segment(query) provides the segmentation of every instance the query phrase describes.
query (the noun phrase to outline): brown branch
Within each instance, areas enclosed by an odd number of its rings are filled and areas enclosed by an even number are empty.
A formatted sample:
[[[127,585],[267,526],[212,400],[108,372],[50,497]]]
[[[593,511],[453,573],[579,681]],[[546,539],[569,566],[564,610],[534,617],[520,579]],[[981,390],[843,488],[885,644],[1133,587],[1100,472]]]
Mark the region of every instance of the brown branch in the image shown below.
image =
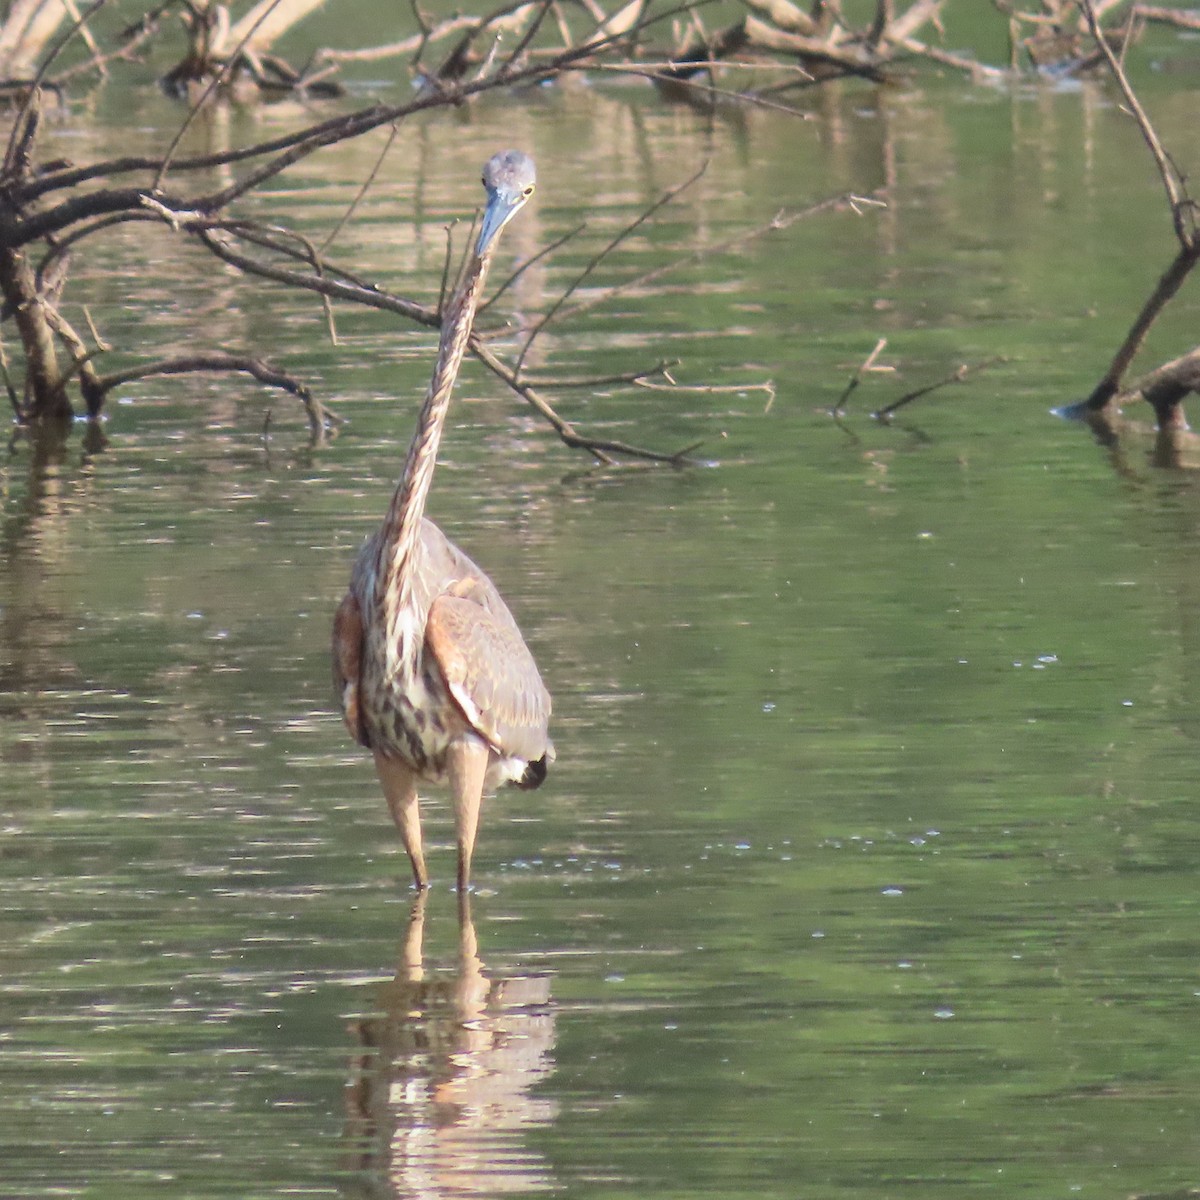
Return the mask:
[[[423,50],[426,45],[442,40],[477,26],[481,20],[476,16],[463,15],[448,19],[431,28],[421,15],[417,15],[418,24],[422,32],[388,44],[372,47],[348,50],[322,49],[317,56],[318,60],[334,63],[351,62],[372,62],[393,57],[403,57]],[[416,5],[412,4],[413,10],[417,11]]]
[[[685,465],[695,445],[670,453],[656,451],[613,440],[591,438],[577,432],[571,424],[561,418],[545,398],[512,370],[486,345],[473,337],[471,343],[472,352],[499,378],[540,414],[555,431],[567,447],[587,451],[602,465],[614,465],[614,455],[676,465]]]
[[[74,371],[79,377],[81,390],[89,416],[97,417],[104,400],[97,387],[97,373],[92,359],[109,347],[98,342],[96,348],[89,351],[83,341],[71,325],[62,315],[55,303],[48,300],[44,305],[47,323],[71,356]]]
[[[912,54],[970,75],[974,79],[1002,79],[1006,74],[1004,70],[981,62],[971,57],[939,49],[910,36],[899,36],[888,32],[884,34],[886,41],[902,48]]]
[[[873,54],[877,51],[886,30],[894,24],[894,0],[876,0],[876,12],[865,40],[866,49]]]
[[[70,419],[73,414],[65,388],[65,381],[57,356],[53,331],[47,316],[47,306],[38,291],[36,276],[22,251],[0,246],[0,285],[5,305],[12,310],[25,355],[27,387],[32,398],[29,412],[23,415],[62,421]]]
[[[1195,216],[1196,205],[1187,193],[1186,184],[1171,158],[1164,148],[1149,118],[1137,97],[1120,62],[1100,28],[1092,0],[1079,0],[1089,31],[1099,47],[1120,89],[1158,168],[1169,203],[1176,235],[1182,247],[1187,251],[1196,241]],[[1185,213],[1189,220],[1185,224]]]
[[[347,208],[321,243],[320,248],[322,252],[328,249],[336,239],[338,235],[353,215],[375,181],[386,157],[398,136],[398,126],[393,122],[384,144],[368,174]]]
[[[461,105],[472,97],[496,88],[534,83],[576,68],[586,61],[596,63],[624,39],[712,0],[692,0],[643,19],[629,30],[560,51],[547,60],[496,71],[487,77],[431,90],[401,105],[379,105],[328,119],[280,137],[218,153],[175,158],[173,146],[166,156],[127,156],[81,167],[64,167],[21,182],[13,188],[13,201],[20,206],[55,190],[76,188],[82,183],[145,171],[161,176],[166,165],[174,175],[257,161],[257,165],[225,188],[177,206],[214,213],[317,150],[433,108]],[[13,222],[7,240],[21,242],[65,229],[73,222],[139,204],[137,188],[124,193],[104,193],[72,198],[58,206]]]
[[[970,376],[1003,360],[999,356],[973,364],[962,364],[948,376],[940,380],[907,393],[892,403],[872,414],[874,418],[886,422],[899,409],[920,398],[949,385],[963,382]]]
[[[1159,23],[1171,24],[1179,28],[1190,30],[1200,30],[1200,14],[1193,10],[1182,10],[1155,5],[1135,4],[1130,13],[1130,20],[1139,19]]]
[[[512,68],[536,35],[551,7],[552,0],[542,0],[539,10],[512,51],[508,55],[499,70],[502,75]]]
[[[532,378],[526,373],[524,380],[530,386],[536,388],[548,388],[557,391],[610,386],[641,384],[656,376],[668,378],[670,368],[677,365],[679,360],[666,360],[651,368],[613,375],[585,377],[548,377],[544,379]]]
[[[135,61],[138,48],[156,34],[158,20],[174,0],[169,0],[156,9],[149,12],[122,33],[123,44],[116,49],[105,53],[98,50],[89,58],[55,74],[55,82],[59,87],[80,75],[93,70],[106,77],[108,64],[115,61]]]
[[[0,337],[0,375],[3,379],[4,384],[15,418],[18,423],[25,421],[26,416],[12,379],[6,350],[2,337]]]
[[[1102,378],[1084,403],[1089,410],[1096,411],[1108,405],[1119,391],[1121,379],[1141,347],[1152,326],[1165,307],[1178,291],[1200,258],[1200,242],[1193,246],[1181,248],[1159,280],[1152,294],[1146,301]]]
[[[704,102],[706,111],[719,99],[727,99],[739,104],[768,111],[781,113],[807,120],[811,119],[811,114],[801,109],[766,99],[766,88],[753,91],[738,91],[718,87],[709,79],[701,83],[678,71],[672,63],[661,69],[625,64],[590,64],[581,69],[588,71],[603,71],[644,78],[660,86],[660,93],[666,99],[696,103],[697,99]],[[801,74],[803,84],[810,85],[816,82],[810,74],[794,64],[790,69]],[[709,73],[716,68],[727,70],[732,64],[705,63],[703,69]],[[796,86],[798,81],[791,81],[788,86]]]
[[[774,382],[770,379],[760,383],[742,383],[721,385],[713,384],[692,385],[679,383],[667,369],[661,373],[667,382],[659,384],[647,377],[637,381],[638,385],[646,390],[680,392],[695,394],[717,395],[722,394],[742,394],[752,391],[763,392],[767,397],[764,409],[764,414],[771,410],[777,393]]]
[[[856,53],[840,49],[824,41],[778,30],[755,17],[747,16],[744,20],[744,30],[748,44],[758,48],[797,56],[806,66],[821,65],[835,68],[843,73],[860,76],[876,82],[886,82],[886,76],[878,67],[866,61]]]
[[[299,287],[330,297],[394,313],[426,326],[437,327],[439,320],[436,312],[426,307],[363,284],[350,283],[322,275],[310,275],[264,262],[241,253],[233,248],[223,228],[200,225],[191,229],[208,250],[224,261],[244,272],[290,286]],[[240,236],[248,236],[244,230],[238,230]]]
[[[1155,410],[1158,429],[1184,428],[1180,403],[1189,393],[1200,392],[1200,346],[1178,358],[1156,368],[1113,398],[1113,406],[1119,408],[1140,399],[1146,401]]]
[[[313,440],[322,441],[329,427],[336,419],[301,381],[258,358],[221,352],[207,352],[162,360],[96,378],[100,404],[113,389],[128,383],[156,376],[166,376],[202,372],[237,372],[247,374],[265,385],[281,389],[298,398],[304,404]]]
[[[905,13],[892,19],[885,27],[884,33],[902,39],[910,37],[926,24],[934,22],[935,32],[942,33],[940,22],[940,12],[946,0],[916,0]]]
[[[321,263],[326,273],[310,275],[256,260],[233,249],[225,239],[235,233],[259,244],[272,241],[263,231],[240,226],[235,229],[201,221],[181,226],[193,233],[218,257],[241,270],[278,282],[307,289],[327,296],[392,312],[429,327],[440,325],[439,315],[430,309],[357,283],[348,283],[328,277],[329,265]],[[517,372],[507,366],[477,335],[472,335],[470,351],[545,419],[568,447],[587,451],[599,462],[612,465],[615,455],[681,465],[685,461],[688,450],[664,453],[620,442],[592,438],[580,433],[560,417],[540,393],[518,378]],[[289,247],[272,243],[271,248],[287,254]],[[290,257],[305,259],[298,250],[290,249]]]
[[[745,5],[783,31],[810,37],[819,37],[821,32],[813,17],[788,0],[744,0]]]

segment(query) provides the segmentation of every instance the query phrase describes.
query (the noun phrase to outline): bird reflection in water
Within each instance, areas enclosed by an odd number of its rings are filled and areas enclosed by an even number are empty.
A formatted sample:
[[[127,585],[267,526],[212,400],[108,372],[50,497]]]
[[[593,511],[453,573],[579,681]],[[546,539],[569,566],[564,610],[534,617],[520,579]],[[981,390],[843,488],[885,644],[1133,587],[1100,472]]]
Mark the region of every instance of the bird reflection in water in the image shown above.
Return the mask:
[[[550,1190],[554,1184],[544,1160],[524,1144],[523,1131],[552,1122],[556,1111],[554,1103],[533,1093],[534,1086],[551,1074],[555,1030],[548,976],[533,974],[498,978],[487,973],[480,959],[468,893],[459,893],[459,959],[453,973],[424,962],[422,941],[428,892],[420,892],[415,899],[395,978],[377,992],[378,1012],[354,1022],[351,1028],[360,1045],[346,1090],[348,1144],[352,1147],[350,1165],[366,1195],[412,1198],[466,1197]]]

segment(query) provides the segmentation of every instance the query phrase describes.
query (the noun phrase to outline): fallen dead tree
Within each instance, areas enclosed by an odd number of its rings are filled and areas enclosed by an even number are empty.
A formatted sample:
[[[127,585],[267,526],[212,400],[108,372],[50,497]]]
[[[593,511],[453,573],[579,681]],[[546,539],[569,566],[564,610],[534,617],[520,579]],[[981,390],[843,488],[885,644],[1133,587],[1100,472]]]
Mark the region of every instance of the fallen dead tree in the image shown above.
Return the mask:
[[[89,241],[118,226],[143,223],[204,248],[211,255],[247,275],[317,294],[325,304],[354,304],[386,310],[432,330],[440,323],[438,309],[390,293],[332,260],[309,240],[269,223],[239,217],[238,203],[297,163],[326,147],[397,123],[433,108],[464,103],[489,89],[535,83],[601,51],[603,38],[598,37],[547,62],[513,55],[471,79],[427,90],[403,105],[377,105],[331,117],[290,134],[223,152],[186,156],[178,150],[187,121],[161,153],[88,163],[42,162],[38,155],[42,90],[35,83],[15,121],[0,171],[0,314],[16,330],[20,355],[0,354],[0,370],[16,419],[25,424],[66,422],[81,408],[89,418],[99,417],[113,392],[135,380],[191,372],[237,372],[296,397],[304,406],[314,439],[324,438],[337,420],[303,382],[254,347],[238,353],[219,346],[105,372],[103,365],[112,348],[102,333],[103,315],[86,313],[83,327],[67,314],[71,257],[86,253]],[[574,311],[565,304],[578,284],[612,253],[624,237],[682,189],[673,189],[605,246],[530,332],[512,362],[506,362],[479,336],[472,341],[471,352],[554,428],[563,442],[605,463],[624,456],[679,463],[691,449],[660,451],[586,435],[559,417],[549,398],[557,385],[553,377],[531,379],[523,368],[529,347],[550,321]],[[631,385],[673,387],[668,363],[654,363],[625,376]],[[768,233],[805,214],[781,215],[748,237]],[[210,185],[215,167],[227,168],[220,187]]]
[[[553,0],[518,0],[476,17],[459,16],[432,25],[415,9],[420,32],[401,42],[356,52],[360,56],[407,55],[422,88],[403,104],[379,104],[330,116],[293,133],[219,153],[186,156],[178,150],[190,119],[249,61],[261,78],[275,37],[312,8],[312,0],[262,0],[233,23],[214,5],[187,4],[184,15],[203,33],[209,67],[194,76],[200,91],[173,142],[159,153],[82,164],[40,161],[38,151],[42,104],[63,52],[90,29],[107,0],[93,0],[45,52],[32,78],[26,81],[0,170],[0,313],[16,329],[20,358],[0,357],[10,402],[19,421],[66,420],[80,407],[98,416],[113,390],[133,380],[132,370],[101,371],[107,344],[98,329],[79,329],[65,314],[71,257],[85,251],[88,240],[117,225],[146,221],[192,242],[245,273],[318,293],[328,302],[382,307],[430,328],[438,324],[437,310],[388,293],[325,258],[309,241],[238,217],[238,202],[312,153],[435,108],[460,106],[493,89],[515,90],[583,71],[641,75],[691,103],[764,102],[777,109],[783,91],[833,78],[850,78],[875,86],[901,66],[923,59],[977,73],[1002,70],[950,54],[918,38],[925,28],[937,33],[944,0],[915,0],[902,8],[892,0],[878,0],[871,21],[859,28],[845,23],[839,5],[818,0],[806,11],[788,0],[746,0],[747,11],[732,25],[710,34],[701,21],[702,0],[655,12],[642,0],[607,11],[589,0],[566,12]],[[1121,394],[1121,381],[1146,329],[1200,257],[1187,191],[1163,153],[1159,161],[1170,184],[1180,251],[1087,407],[1102,412]],[[306,387],[253,347],[241,355],[216,348],[138,368],[138,377],[190,370],[237,371],[289,392],[304,403],[315,435],[322,436],[334,420]],[[599,457],[627,453],[678,461],[683,451],[656,452],[588,439],[558,419],[544,392],[521,375],[525,350],[509,368],[478,340],[473,352],[556,427],[562,439]],[[1046,3],[1037,31],[1085,19],[1096,51],[1115,65],[1111,31],[1101,32],[1100,15],[1121,7],[1109,0],[1084,10]],[[777,68],[778,78],[737,88],[717,87],[716,71],[732,61]],[[123,32],[126,41],[150,37],[176,3],[169,0]],[[58,78],[88,65],[100,70],[113,58],[91,36],[81,60]],[[315,55],[305,86],[338,65],[338,54]],[[1156,379],[1150,393],[1159,409],[1178,407],[1167,381]],[[1125,36],[1134,35],[1134,21],[1157,18],[1143,5],[1126,14]],[[1035,20],[997,0],[997,9],[1017,24]],[[194,184],[225,167],[227,182],[216,188]],[[643,381],[662,365],[630,374]]]
[[[1123,381],[1154,323],[1183,286],[1200,259],[1200,230],[1197,225],[1197,204],[1188,191],[1186,176],[1162,143],[1127,78],[1120,59],[1099,27],[1096,7],[1090,0],[1082,0],[1083,17],[1088,22],[1099,50],[1122,93],[1126,109],[1135,120],[1160,173],[1177,248],[1091,394],[1083,403],[1062,410],[1064,415],[1086,418],[1106,440],[1113,436],[1123,407],[1137,400],[1146,400],[1154,409],[1157,428],[1164,433],[1183,431],[1186,425],[1181,403],[1188,394],[1200,390],[1200,346],[1157,368],[1129,386]]]
[[[664,98],[694,103],[778,103],[779,94],[846,78],[879,85],[928,66],[960,72],[977,82],[1030,71],[1073,74],[1096,67],[1102,59],[1076,0],[1044,0],[1036,13],[1009,0],[992,0],[992,8],[1009,33],[1008,63],[989,63],[943,45],[942,12],[953,0],[876,0],[869,18],[856,25],[835,0],[811,0],[806,8],[790,0],[740,0],[745,10],[717,29],[708,29],[704,17],[716,0],[678,0],[657,10],[651,0],[627,0],[607,9],[597,0],[510,0],[492,8],[430,21],[416,2],[399,20],[415,27],[391,40],[368,46],[314,48],[306,65],[294,67],[273,50],[280,37],[300,25],[323,0],[260,0],[236,11],[216,0],[162,0],[134,22],[115,22],[110,0],[78,7],[75,0],[17,0],[0,26],[0,88],[18,92],[36,71],[40,82],[61,88],[85,73],[107,74],[116,62],[169,53],[172,61],[160,76],[166,90],[182,98],[268,99],[286,94],[333,98],[341,93],[337,74],[356,63],[402,60],[420,88],[434,91],[496,75],[498,70],[537,66],[544,81],[579,70],[643,76],[660,88]],[[1106,36],[1113,45],[1127,42],[1146,22],[1169,22],[1187,29],[1195,14],[1120,0],[1095,0],[1096,21],[1110,21]],[[85,52],[50,74],[46,59],[59,57],[55,39],[84,45]],[[177,49],[180,30],[186,41],[182,56]]]

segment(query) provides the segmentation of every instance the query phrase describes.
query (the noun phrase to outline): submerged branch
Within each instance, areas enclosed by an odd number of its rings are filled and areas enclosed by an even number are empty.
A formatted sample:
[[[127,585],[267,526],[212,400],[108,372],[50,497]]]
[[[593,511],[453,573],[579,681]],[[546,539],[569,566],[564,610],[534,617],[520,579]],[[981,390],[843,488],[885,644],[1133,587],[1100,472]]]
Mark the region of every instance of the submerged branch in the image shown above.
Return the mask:
[[[323,406],[307,386],[292,376],[255,357],[218,352],[202,352],[158,361],[99,377],[95,381],[98,403],[102,404],[108,393],[124,384],[153,377],[205,372],[224,373],[235,372],[247,374],[265,385],[281,389],[299,399],[305,408],[314,441],[321,441],[337,418]]]
[[[879,337],[872,351],[853,373],[838,400],[830,411],[833,415],[839,416],[844,413],[851,395],[859,387],[863,377],[869,372],[889,372],[895,369],[891,367],[880,367],[875,365],[878,357],[887,346],[889,340],[885,337]]]
[[[942,379],[909,392],[871,415],[875,418],[885,422],[899,409],[935,391],[950,385],[963,382],[971,376],[1004,360],[998,356],[972,364],[962,364],[949,375]]]
[[[1093,411],[1103,408],[1112,401],[1120,389],[1120,382],[1142,346],[1153,325],[1172,298],[1176,295],[1195,266],[1200,253],[1200,245],[1181,248],[1157,283],[1113,357],[1107,370],[1086,401],[1086,406]]]

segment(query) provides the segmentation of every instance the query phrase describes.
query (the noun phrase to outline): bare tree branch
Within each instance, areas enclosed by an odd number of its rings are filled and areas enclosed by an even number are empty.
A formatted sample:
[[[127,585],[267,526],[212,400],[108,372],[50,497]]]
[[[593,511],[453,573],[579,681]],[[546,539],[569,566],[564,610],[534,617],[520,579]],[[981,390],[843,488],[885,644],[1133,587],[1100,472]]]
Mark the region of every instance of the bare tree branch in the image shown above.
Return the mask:
[[[152,377],[202,372],[235,372],[246,373],[265,385],[281,389],[300,399],[306,410],[312,436],[315,441],[323,440],[328,428],[336,419],[301,381],[258,358],[221,352],[207,352],[165,359],[97,378],[95,383],[101,401],[113,389],[131,382]]]
[[[853,373],[841,395],[831,411],[835,416],[844,413],[851,395],[859,386],[863,377],[869,372],[878,371],[890,371],[895,369],[888,367],[879,367],[875,365],[877,358],[887,345],[887,337],[879,337],[872,351]]]
[[[708,168],[706,161],[692,176],[668,191],[628,224],[595,255],[534,327],[519,354],[515,366],[515,372],[519,375],[523,363],[535,339],[551,321],[567,300],[599,264],[623,241],[650,218],[653,214],[699,180]]]
[[[974,364],[962,364],[947,377],[907,393],[883,408],[871,414],[877,419],[887,422],[896,411],[918,399],[949,385],[963,382],[970,376],[1003,360],[997,356]]]
[[[1120,89],[1158,168],[1169,203],[1176,235],[1182,247],[1187,251],[1196,240],[1196,204],[1188,195],[1185,181],[1162,144],[1149,118],[1135,93],[1121,64],[1100,28],[1092,0],[1079,0],[1088,28],[1108,64],[1110,70]]]

